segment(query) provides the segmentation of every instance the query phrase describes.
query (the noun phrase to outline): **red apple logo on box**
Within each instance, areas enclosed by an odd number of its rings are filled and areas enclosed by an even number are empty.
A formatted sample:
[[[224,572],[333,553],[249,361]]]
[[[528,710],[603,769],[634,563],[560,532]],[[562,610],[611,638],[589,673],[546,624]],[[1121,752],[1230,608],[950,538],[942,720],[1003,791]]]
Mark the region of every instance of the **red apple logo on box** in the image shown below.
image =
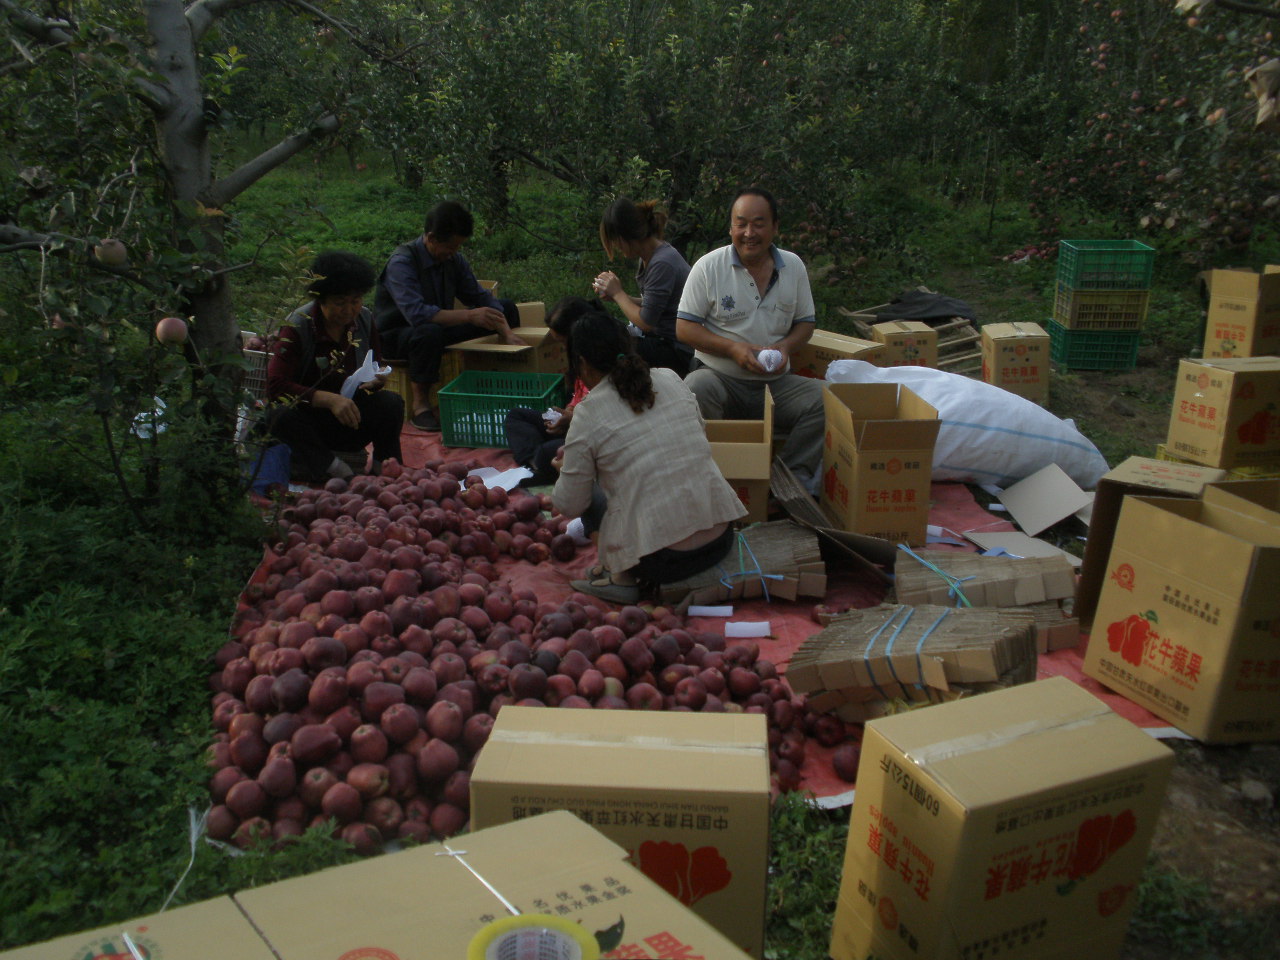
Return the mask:
[[[639,848],[638,855],[640,869],[684,905],[691,906],[706,896],[728,886],[732,877],[725,860],[715,847],[706,846],[695,849],[691,854],[683,843],[664,841],[644,841]]]

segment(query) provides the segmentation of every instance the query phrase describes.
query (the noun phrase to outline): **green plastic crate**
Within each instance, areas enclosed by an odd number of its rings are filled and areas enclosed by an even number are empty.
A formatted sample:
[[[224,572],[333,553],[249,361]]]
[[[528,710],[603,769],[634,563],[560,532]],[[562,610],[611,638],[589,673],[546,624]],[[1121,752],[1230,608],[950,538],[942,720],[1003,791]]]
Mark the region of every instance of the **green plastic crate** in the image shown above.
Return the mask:
[[[1155,253],[1154,248],[1134,240],[1062,240],[1059,245],[1058,283],[1079,290],[1136,290],[1150,288]]]
[[[1052,319],[1071,330],[1116,331],[1134,331],[1141,328],[1147,316],[1150,293],[1146,290],[1078,290],[1059,282],[1057,287]]]
[[[563,403],[564,379],[560,374],[465,371],[438,392],[443,444],[447,446],[504,448],[508,445],[503,424],[507,415],[515,407],[527,407],[540,411]]]
[[[1136,366],[1140,335],[1138,331],[1126,332],[1110,332],[1070,330],[1050,318],[1047,324],[1050,336],[1050,360],[1068,369],[1079,370],[1129,370]]]

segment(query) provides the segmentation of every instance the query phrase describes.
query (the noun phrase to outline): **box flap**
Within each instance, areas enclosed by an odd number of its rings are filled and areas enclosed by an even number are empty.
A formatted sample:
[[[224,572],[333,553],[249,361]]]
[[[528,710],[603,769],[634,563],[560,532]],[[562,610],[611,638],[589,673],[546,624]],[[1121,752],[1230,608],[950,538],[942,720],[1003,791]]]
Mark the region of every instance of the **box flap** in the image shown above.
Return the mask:
[[[4,960],[63,960],[67,958],[94,958],[98,960],[125,960],[131,956],[122,936],[126,932],[145,957],[152,958],[182,958],[186,960],[221,960],[226,957],[241,960],[273,960],[273,952],[231,897],[224,896],[213,899],[59,938],[0,953]]]
[[[1210,297],[1247,300],[1256,300],[1280,296],[1280,276],[1275,273],[1280,267],[1268,266],[1265,272],[1260,274],[1249,270],[1217,269],[1210,272]]]
[[[597,789],[689,790],[689,784],[713,782],[725,793],[768,793],[767,731],[763,715],[608,711],[564,711],[511,706],[503,708],[472,773],[472,784],[515,782],[532,785],[553,785],[561,782],[565,769],[574,769],[576,786]]]
[[[1207,485],[1203,490],[1203,500],[1272,524],[1280,524],[1280,479],[1258,479],[1220,482]]]
[[[998,494],[998,498],[1008,509],[1012,517],[1027,534],[1033,536],[1088,505],[1091,499],[1057,464],[1052,463]]]
[[[981,329],[984,336],[994,340],[999,339],[1017,339],[1031,337],[1048,339],[1048,333],[1038,324],[1027,322],[1004,322],[983,325]]]
[[[1094,779],[1145,761],[1173,762],[1171,752],[1082,688],[1060,676],[871,721],[867,724],[953,794],[956,800],[969,809],[1040,792],[1057,784]]]

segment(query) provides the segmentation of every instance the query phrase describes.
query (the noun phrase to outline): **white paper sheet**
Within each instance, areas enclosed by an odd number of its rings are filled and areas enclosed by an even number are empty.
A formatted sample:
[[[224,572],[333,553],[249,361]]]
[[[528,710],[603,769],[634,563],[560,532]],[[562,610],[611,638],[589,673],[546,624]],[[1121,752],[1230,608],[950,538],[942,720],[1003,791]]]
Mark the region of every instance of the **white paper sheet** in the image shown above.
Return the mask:
[[[361,366],[346,379],[340,391],[342,396],[351,400],[360,386],[377,378],[389,374],[392,369],[388,366],[378,367],[373,354],[373,350],[368,350]]]
[[[743,621],[725,623],[725,638],[746,638],[767,637],[771,635],[771,624],[767,621],[752,622]]]

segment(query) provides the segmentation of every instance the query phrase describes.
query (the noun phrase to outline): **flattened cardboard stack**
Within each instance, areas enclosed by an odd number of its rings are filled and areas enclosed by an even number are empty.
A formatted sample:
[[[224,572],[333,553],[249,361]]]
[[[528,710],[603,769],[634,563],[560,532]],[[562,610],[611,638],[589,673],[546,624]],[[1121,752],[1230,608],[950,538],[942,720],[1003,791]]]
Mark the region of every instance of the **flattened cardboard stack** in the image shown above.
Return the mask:
[[[824,596],[826,591],[826,571],[816,534],[788,520],[752,525],[742,530],[724,560],[718,565],[685,580],[662,584],[658,592],[662,602],[683,607],[732,599],[750,599],[766,594],[794,601],[799,596]]]
[[[856,610],[832,619],[827,627],[804,642],[792,658],[786,672],[787,683],[797,692],[807,694],[810,706],[853,722],[893,713],[896,700],[909,704],[937,703],[1035,680],[1037,647],[1035,617],[1028,611],[925,606],[883,605],[872,609]]]
[[[1030,605],[1073,597],[1075,589],[1075,574],[1070,562],[1062,556],[1020,558],[934,551],[922,551],[918,554],[936,569],[931,569],[914,556],[901,552],[895,565],[896,591],[898,602],[918,605],[928,603],[951,604],[956,602],[955,589],[959,589],[973,606],[1009,607]]]

